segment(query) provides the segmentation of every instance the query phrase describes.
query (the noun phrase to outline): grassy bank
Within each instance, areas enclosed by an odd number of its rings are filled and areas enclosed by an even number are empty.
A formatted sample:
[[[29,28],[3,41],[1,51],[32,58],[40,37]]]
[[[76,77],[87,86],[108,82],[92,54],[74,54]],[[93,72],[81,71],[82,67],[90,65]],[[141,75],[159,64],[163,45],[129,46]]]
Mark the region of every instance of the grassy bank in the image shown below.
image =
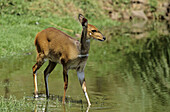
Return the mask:
[[[17,55],[21,55],[28,52],[32,51],[35,49],[34,44],[34,39],[36,34],[40,31],[46,28],[50,27],[54,27],[59,29],[72,36],[73,37],[75,37],[75,34],[80,34],[82,29],[78,21],[78,20],[68,16],[64,17],[54,16],[56,15],[49,17],[51,18],[31,16],[26,15],[22,16],[10,15],[1,15],[0,22],[1,25],[0,26],[1,31],[0,36],[1,37],[0,42],[0,57],[12,56]],[[107,25],[109,26],[110,24],[114,25],[118,23],[114,22],[113,22],[108,19],[106,19],[103,23],[102,20],[99,20],[100,24],[94,20],[89,20],[89,23],[92,23],[102,30],[102,27]]]
[[[0,47],[0,51],[1,57],[12,56],[17,55],[21,55],[27,52],[33,51],[35,47],[34,46],[34,39],[36,34],[40,31],[48,27],[55,27],[55,24],[60,23],[58,24],[61,24],[56,26],[61,26],[63,20],[60,17],[60,20],[56,22],[58,23],[54,22],[51,18],[48,19],[47,17],[46,19],[38,17],[22,16],[5,15],[1,15],[3,16],[0,21],[2,25],[0,27],[1,31],[0,38],[1,36],[0,42],[1,46]],[[67,20],[67,18],[64,18],[67,22],[64,23],[66,24],[71,21]],[[78,25],[77,26],[78,28]]]
[[[43,1],[38,0],[34,1],[27,0],[23,1],[17,0],[2,0],[0,3],[0,31],[1,29],[0,38],[0,57],[2,57],[22,55],[25,53],[33,51],[35,49],[34,44],[34,38],[37,33],[42,30],[49,27],[55,27],[65,32],[74,37],[76,33],[80,34],[82,29],[77,19],[78,12],[79,13],[83,13],[84,6],[83,2],[78,6],[75,5],[80,3],[77,1],[73,4],[72,3],[74,2],[67,0],[69,1],[60,0],[62,1],[55,1],[55,2],[43,0]],[[99,15],[93,15],[95,16],[86,14],[89,20],[89,23],[93,23],[95,25],[100,29],[104,26],[118,24],[115,22],[111,21],[108,17]],[[64,6],[68,4],[73,5],[72,9],[66,9]],[[95,2],[90,2],[89,7],[91,3],[93,6]],[[71,10],[76,10],[78,11],[73,13]],[[77,9],[73,8],[75,7],[79,7]],[[97,5],[95,5],[96,7],[97,9]]]

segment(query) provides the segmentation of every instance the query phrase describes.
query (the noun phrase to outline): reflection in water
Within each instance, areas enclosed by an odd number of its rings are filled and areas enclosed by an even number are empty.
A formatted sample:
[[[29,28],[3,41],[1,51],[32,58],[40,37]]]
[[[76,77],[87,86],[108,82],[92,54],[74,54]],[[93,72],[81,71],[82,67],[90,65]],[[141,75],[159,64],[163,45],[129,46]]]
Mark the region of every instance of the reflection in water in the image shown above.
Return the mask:
[[[10,82],[8,78],[6,80],[5,78],[3,83],[4,85],[4,90],[5,88],[4,92],[5,90],[4,96],[5,98],[9,98],[9,82]]]
[[[162,28],[164,29],[160,29],[161,27],[152,31],[154,33],[149,33],[151,37],[141,41],[136,41],[139,43],[133,43],[134,48],[135,50],[130,52],[125,55],[127,55],[126,59],[129,64],[128,63],[129,68],[127,72],[127,78],[128,76],[130,80],[130,82],[133,78],[136,83],[140,81],[135,79],[140,78],[141,83],[144,85],[142,87],[144,95],[143,93],[144,98],[145,97],[149,97],[150,98],[150,102],[152,102],[152,107],[156,109],[155,110],[159,111],[163,111],[165,107],[170,105],[169,98],[170,100],[170,68],[169,70],[170,64],[170,39],[169,32],[166,28],[166,26]],[[156,34],[158,33],[154,31],[156,30],[161,34]],[[148,96],[146,96],[147,94],[148,92]],[[166,108],[169,109],[169,107]],[[142,50],[137,50],[140,49]]]
[[[147,91],[151,96],[155,96],[151,99],[153,99],[159,103],[163,106],[168,105],[170,105],[169,98],[170,100],[170,78],[169,80],[170,72],[170,68],[169,70],[170,64],[170,36],[160,36],[151,39],[147,39],[147,41],[142,43],[144,45],[140,45],[144,50],[141,52],[133,52],[129,53],[128,60],[129,63],[131,63],[130,67],[132,74],[133,72],[132,76],[135,77],[134,75],[138,74],[141,78],[142,80],[145,85]]]
[[[166,22],[167,26],[167,30],[169,31],[170,34],[170,21],[168,21]]]
[[[49,100],[45,100],[44,102],[40,101],[35,101],[35,105],[34,112],[48,112],[48,108]]]
[[[34,112],[46,112],[57,111],[66,112],[71,108],[70,106],[66,104],[62,104],[62,99],[60,102],[60,99],[56,99],[59,97],[57,96],[51,96],[50,99],[47,100],[45,97],[40,96],[40,98],[36,98],[34,101],[35,106],[34,108]],[[82,111],[87,112],[90,110],[90,106],[89,106],[85,109],[83,109],[83,105],[81,104],[82,105],[81,108]],[[72,103],[74,102],[75,104],[76,101],[71,102],[73,101],[70,102]],[[54,102],[55,101],[57,102]]]
[[[88,107],[75,72],[70,70],[69,80],[70,80],[68,92],[66,98],[66,103],[63,107],[62,103],[63,87],[62,66],[57,67],[51,74],[49,78],[49,90],[51,94],[49,101],[44,97],[45,89],[43,75],[43,71],[47,65],[44,65],[38,72],[38,84],[39,89],[42,94],[40,98],[33,99],[33,94],[32,71],[31,67],[35,62],[35,54],[21,56],[19,57],[13,57],[0,59],[0,89],[1,87],[0,95],[8,98],[11,95],[15,95],[19,99],[24,97],[22,96],[30,96],[28,101],[32,101],[35,106],[32,110],[36,112],[45,112],[49,111],[65,112],[69,111],[78,112],[98,111],[105,112],[120,111],[125,112],[135,112],[142,111],[140,112],[151,111],[170,111],[170,69],[169,71],[170,63],[170,39],[169,32],[170,34],[169,22],[161,23],[151,23],[148,20],[147,23],[134,23],[122,25],[121,27],[115,27],[105,28],[108,38],[107,43],[100,43],[92,40],[91,52],[86,69],[86,75],[87,87],[92,104],[90,108]]]

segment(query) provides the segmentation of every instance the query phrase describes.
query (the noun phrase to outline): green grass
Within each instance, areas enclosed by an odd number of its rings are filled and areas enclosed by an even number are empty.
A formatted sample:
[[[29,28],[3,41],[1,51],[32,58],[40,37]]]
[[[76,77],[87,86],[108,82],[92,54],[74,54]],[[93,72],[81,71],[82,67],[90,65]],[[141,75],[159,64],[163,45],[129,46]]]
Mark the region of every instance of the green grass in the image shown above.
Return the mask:
[[[34,39],[36,34],[40,31],[46,28],[50,27],[54,27],[59,29],[72,36],[73,37],[75,37],[75,34],[79,33],[80,35],[82,29],[80,24],[79,24],[78,20],[68,16],[63,17],[55,16],[51,16],[50,18],[42,17],[36,17],[25,15],[21,16],[13,15],[6,15],[2,14],[2,16],[0,19],[0,27],[1,31],[0,36],[1,37],[0,42],[0,57],[15,56],[24,54],[24,53],[33,51],[35,49],[34,44]],[[107,19],[103,22],[102,20],[99,20],[100,24],[99,23],[93,20],[89,20],[89,23],[93,23],[92,24],[97,26],[100,30],[104,26],[106,26],[112,24],[114,25],[118,23],[114,22],[111,22],[111,20]]]
[[[25,100],[27,99],[24,98],[19,100],[14,97],[15,96],[10,96],[10,98],[4,98],[2,95],[0,98],[0,111],[3,112],[11,112],[26,111],[32,111],[33,107],[34,109],[34,104],[31,102]]]
[[[0,36],[1,37],[0,42],[0,57],[13,56],[17,55],[21,55],[24,53],[28,52],[33,51],[34,47],[34,39],[36,34],[40,31],[48,27],[59,27],[59,29],[63,30],[62,27],[72,29],[65,24],[67,24],[71,23],[71,20],[75,22],[76,24],[75,20],[68,18],[63,18],[55,17],[56,19],[59,18],[58,21],[54,21],[54,19],[50,18],[45,18],[35,17],[25,16],[7,15],[2,15],[2,18],[0,18],[0,27],[1,31]],[[77,28],[75,27],[73,28],[78,29],[78,22],[77,24]],[[73,32],[72,32],[73,35],[75,33]],[[67,32],[68,34],[68,31],[64,31]],[[67,21],[65,22],[62,21]],[[38,24],[35,23],[37,22]],[[71,32],[69,32],[70,33],[71,35]],[[77,32],[76,30],[75,32]]]
[[[1,57],[11,56],[18,55],[22,55],[22,54],[31,50],[33,50],[33,38],[35,34],[32,32],[30,31],[35,30],[37,30],[38,31],[36,27],[27,26],[27,25],[22,24],[20,25],[11,26],[9,27],[8,25],[3,27],[4,28],[0,27],[1,28],[4,30],[1,30],[1,35],[0,33],[1,37],[0,44],[1,44],[0,49],[1,49],[0,51]]]

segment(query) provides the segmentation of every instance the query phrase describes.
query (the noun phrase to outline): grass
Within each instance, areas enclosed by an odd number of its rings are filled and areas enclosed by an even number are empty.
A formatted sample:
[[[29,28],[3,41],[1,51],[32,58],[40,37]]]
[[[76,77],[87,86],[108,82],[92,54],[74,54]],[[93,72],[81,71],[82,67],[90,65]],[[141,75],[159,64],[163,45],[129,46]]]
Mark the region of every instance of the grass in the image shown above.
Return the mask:
[[[70,22],[71,22],[69,19],[65,18],[62,19],[69,20],[63,24],[63,20],[61,19],[57,19],[60,20],[56,22],[52,22],[55,20],[51,19],[45,19],[37,17],[21,16],[23,17],[17,16],[7,15],[3,15],[3,16],[0,20],[2,25],[0,25],[1,32],[0,37],[1,37],[0,42],[1,46],[0,47],[0,51],[1,57],[11,56],[20,55],[26,52],[32,51],[34,48],[34,38],[36,34],[37,33],[42,30],[48,27],[54,27],[59,26],[59,30],[61,26],[62,27],[68,28],[64,26]],[[77,26],[78,28],[78,23]],[[57,16],[56,18],[58,18]],[[36,24],[37,23],[39,24]],[[61,25],[58,25],[59,24]],[[74,32],[73,33],[74,35]]]
[[[26,111],[30,111],[34,108],[34,104],[31,102],[26,101],[26,99],[24,98],[19,100],[15,98],[17,97],[12,96],[11,95],[9,99],[8,97],[8,99],[1,96],[0,99],[0,111],[3,112],[9,112],[13,111],[11,112]]]
[[[34,28],[34,30],[38,30],[37,29],[36,27],[27,26],[23,24],[22,25],[10,26],[11,27],[7,26],[2,27],[4,28],[0,27],[4,30],[2,30],[0,35],[2,35],[0,36],[5,38],[1,38],[0,42],[1,44],[1,49],[0,51],[1,57],[12,56],[16,55],[15,56],[23,54],[25,52],[27,52],[33,49],[33,43],[32,45],[33,39],[32,40],[34,33],[31,32]],[[31,31],[29,32],[27,31]],[[7,33],[8,32],[10,33]]]
[[[72,18],[68,16],[65,17],[53,16],[51,18],[35,17],[30,16],[26,15],[22,16],[12,15],[2,15],[2,16],[0,19],[0,27],[1,31],[0,38],[1,36],[0,43],[0,57],[2,58],[8,56],[14,56],[21,55],[27,52],[33,51],[35,49],[34,44],[34,39],[36,34],[40,31],[46,28],[51,27],[55,27],[74,37],[77,33],[81,34],[81,27],[77,19]],[[94,26],[95,25],[100,28],[99,29],[103,27],[104,25],[117,24],[114,22],[110,23],[110,21],[111,20],[107,19],[103,22],[100,23],[103,23],[99,25],[97,22],[94,22]],[[89,21],[89,23],[93,23],[94,20]]]
[[[78,12],[79,13],[84,13],[80,10],[83,9],[84,5],[90,6],[90,4],[93,4],[93,6],[97,7],[99,6],[94,4],[96,3],[91,1],[86,1],[90,3],[89,4],[85,4],[77,5],[81,2],[77,1],[74,2],[69,0],[65,1],[66,0],[56,1],[50,1],[42,0],[44,1],[39,0],[33,1],[27,0],[23,1],[17,0],[2,0],[0,3],[0,27],[1,31],[0,35],[1,39],[0,40],[0,58],[14,56],[22,55],[22,54],[33,51],[35,49],[34,44],[34,38],[37,33],[42,30],[49,27],[55,27],[74,37],[77,33],[81,34],[81,27],[77,19]],[[97,16],[92,15],[88,15],[89,23],[92,23],[98,27],[101,28],[106,25],[114,24],[116,23],[112,21],[106,17],[104,17],[99,19],[99,15]],[[68,9],[64,7],[69,4],[73,6]],[[76,9],[78,11],[73,15],[70,13],[75,12]],[[96,21],[96,17],[99,21],[97,23]],[[71,10],[74,10],[74,11],[71,12]],[[100,11],[98,10],[97,14]],[[93,13],[90,14],[94,14],[94,11]],[[101,23],[103,24],[98,24]]]

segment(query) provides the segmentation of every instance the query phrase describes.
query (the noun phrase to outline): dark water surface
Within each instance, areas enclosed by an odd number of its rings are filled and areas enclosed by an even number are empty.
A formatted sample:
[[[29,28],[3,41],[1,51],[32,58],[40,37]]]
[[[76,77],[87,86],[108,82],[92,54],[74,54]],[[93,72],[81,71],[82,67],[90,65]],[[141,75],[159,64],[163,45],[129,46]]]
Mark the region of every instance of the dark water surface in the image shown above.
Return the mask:
[[[133,112],[170,112],[170,39],[170,27],[168,22],[158,23],[152,23],[143,22],[139,23],[133,23],[124,24],[120,27],[116,27],[104,28],[103,31],[107,38],[107,42],[92,41],[90,54],[85,71],[86,76],[87,89],[92,105],[89,109],[87,103],[81,88],[75,71],[70,70],[69,75],[69,84],[66,96],[66,103],[64,107],[62,104],[63,89],[64,85],[62,71],[62,66],[58,65],[49,77],[49,82],[50,100],[47,101],[45,97],[45,89],[43,76],[43,72],[49,62],[46,62],[38,72],[38,86],[40,98],[36,99],[33,98],[33,84],[32,67],[35,63],[36,54],[33,51],[30,55],[24,54],[23,56],[11,57],[0,59],[0,96],[3,96],[7,98],[13,95],[19,99],[26,97],[27,101],[34,103],[35,107],[29,111],[42,112],[46,111],[63,112]]]

